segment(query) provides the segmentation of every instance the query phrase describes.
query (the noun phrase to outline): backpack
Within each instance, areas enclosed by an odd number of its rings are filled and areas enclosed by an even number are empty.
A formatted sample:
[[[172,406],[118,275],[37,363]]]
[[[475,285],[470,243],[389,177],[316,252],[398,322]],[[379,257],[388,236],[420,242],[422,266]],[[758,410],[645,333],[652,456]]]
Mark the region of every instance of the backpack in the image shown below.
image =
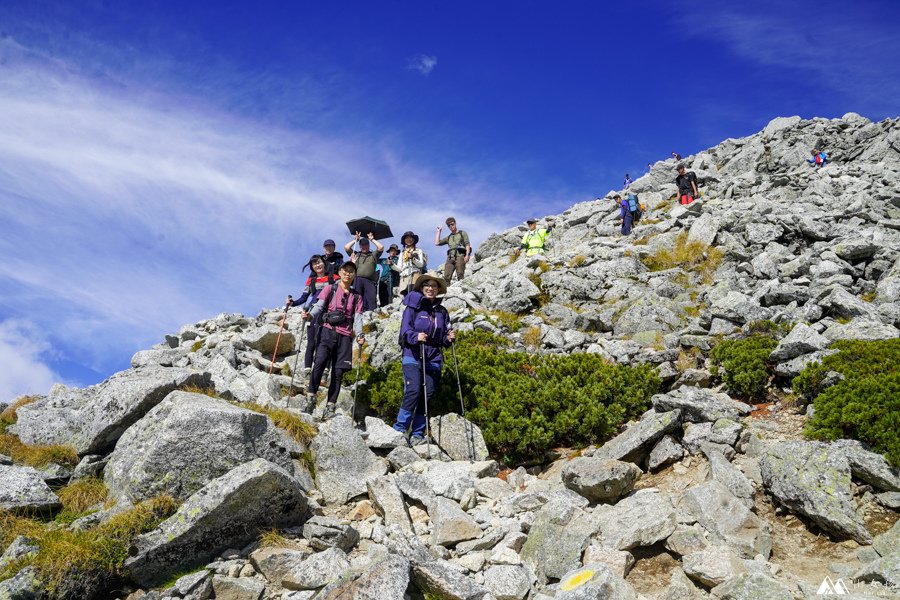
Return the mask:
[[[631,212],[633,221],[636,222],[641,218],[642,214],[642,207],[639,200],[638,196],[635,194],[628,194],[627,200],[630,213]]]

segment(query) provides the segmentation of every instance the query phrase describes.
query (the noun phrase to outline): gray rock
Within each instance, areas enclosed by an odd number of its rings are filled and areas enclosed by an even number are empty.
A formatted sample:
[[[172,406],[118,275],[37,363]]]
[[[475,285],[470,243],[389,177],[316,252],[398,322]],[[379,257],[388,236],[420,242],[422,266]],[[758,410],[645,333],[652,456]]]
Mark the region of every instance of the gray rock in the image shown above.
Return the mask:
[[[689,230],[688,241],[697,241],[708,246],[712,246],[720,227],[720,221],[714,217],[709,213],[702,213],[692,224]]]
[[[519,565],[496,565],[489,568],[484,575],[484,586],[496,600],[523,600],[530,593],[535,577],[527,567]]]
[[[0,574],[4,571],[8,565],[17,559],[30,555],[37,554],[40,549],[32,540],[26,537],[18,535],[0,556]]]
[[[474,476],[467,462],[433,462],[428,465],[428,469],[423,476],[424,480],[435,494],[460,501],[467,490],[474,488]]]
[[[776,348],[772,352],[769,357],[770,361],[781,362],[798,357],[802,355],[826,349],[831,343],[829,339],[819,334],[812,328],[804,323],[798,323],[790,332],[786,337],[781,340]]]
[[[870,258],[880,249],[879,245],[867,240],[856,238],[843,241],[833,246],[832,251],[839,257],[844,260],[851,262],[866,258]]]
[[[875,496],[878,503],[885,507],[896,511],[900,510],[900,492],[883,492],[885,493],[876,494]]]
[[[428,481],[422,476],[416,473],[410,472],[402,472],[397,475],[396,481],[402,492],[411,499],[421,503],[427,508],[432,505],[436,497]]]
[[[684,449],[671,435],[664,435],[656,444],[651,451],[648,460],[648,467],[651,472],[658,471],[679,460],[684,456]]]
[[[435,443],[455,461],[482,461],[487,459],[489,455],[487,447],[479,427],[456,413],[450,413],[431,418],[430,422],[431,432]]]
[[[295,347],[296,341],[294,334],[286,329],[280,332],[278,326],[267,324],[263,326],[250,329],[241,334],[241,341],[247,346],[261,353],[266,358],[270,359],[275,351],[277,341],[279,355],[285,354],[292,351]],[[280,342],[278,341],[279,333],[281,334]]]
[[[482,531],[474,519],[464,512],[456,502],[448,498],[437,497],[428,510],[435,530],[432,535],[433,544],[451,547],[460,542],[474,539],[482,536]]]
[[[703,528],[696,524],[692,525],[678,525],[675,531],[666,540],[665,545],[666,549],[680,556],[682,556],[705,549],[709,545],[705,538]]]
[[[290,452],[292,445],[265,415],[237,407],[225,401],[200,394],[175,391],[124,434],[111,455],[104,473],[104,479],[112,497],[138,501],[166,493],[178,499],[185,499],[211,481],[239,465],[256,458],[263,458],[278,465],[292,474],[294,470]]]
[[[855,440],[843,439],[832,443],[830,449],[845,455],[849,463],[852,474],[856,477],[871,484],[881,490],[892,492],[900,492],[900,469],[892,468],[884,456],[871,450],[863,443]]]
[[[589,563],[582,567],[565,574],[560,581],[559,590],[555,597],[556,600],[638,600],[639,597],[634,588],[605,564]]]
[[[395,476],[391,474],[369,480],[367,484],[368,495],[375,510],[382,518],[386,526],[396,525],[407,531],[413,531],[412,524],[402,493],[397,483]]]
[[[216,575],[212,578],[212,585],[215,595],[216,600],[259,600],[262,596],[265,590],[265,585],[260,581],[252,578],[244,577],[231,577]]]
[[[562,471],[562,480],[565,486],[594,502],[613,502],[633,489],[635,483],[642,473],[640,468],[631,463],[590,457],[577,457],[569,462]]]
[[[681,506],[718,540],[726,543],[746,558],[752,558],[759,554],[766,558],[770,555],[772,544],[770,528],[767,522],[756,516],[741,500],[736,497],[720,482],[712,480],[691,488],[684,494]]]
[[[332,547],[321,552],[314,554],[291,570],[281,578],[280,584],[286,589],[293,590],[301,590],[316,589],[338,580],[350,571],[351,566],[344,551],[336,547]]]
[[[194,600],[205,600],[213,597],[214,592],[212,579],[210,575],[210,571],[204,569],[194,573],[192,573],[179,578],[175,583],[173,587],[181,596]]]
[[[712,431],[713,423],[707,422],[701,423],[688,423],[685,425],[681,443],[686,450],[692,454],[698,454],[704,444],[711,444],[710,439],[712,435]]]
[[[132,555],[123,565],[133,580],[143,585],[152,585],[166,579],[174,571],[206,563],[228,548],[241,547],[258,536],[260,531],[277,526],[283,527],[299,523],[307,512],[307,501],[301,485],[279,466],[262,459],[255,459],[236,468],[209,483],[185,501],[175,514],[153,531],[140,536],[134,542]]]
[[[411,448],[404,446],[399,446],[390,452],[386,457],[392,469],[398,471],[404,467],[420,460],[418,454]]]
[[[836,323],[830,326],[823,332],[823,336],[832,341],[843,339],[867,341],[873,341],[889,339],[900,337],[900,329],[891,325],[887,325],[879,321],[862,318],[856,318],[845,324]]]
[[[59,498],[50,489],[38,471],[30,467],[11,465],[0,465],[0,509],[19,514],[39,513],[52,511],[60,507]]]
[[[617,576],[625,578],[635,563],[635,558],[630,552],[617,550],[605,547],[596,542],[592,542],[585,551],[583,557],[583,563],[588,564],[595,563],[607,565]]]
[[[521,553],[522,561],[532,569],[540,581],[544,581],[548,578],[561,578],[568,572],[580,566],[582,555],[590,539],[598,531],[598,523],[581,509],[561,499],[556,499],[548,502],[537,511]]]
[[[612,506],[602,505],[595,510],[594,517],[600,528],[599,540],[603,546],[619,550],[629,550],[650,545],[667,538],[675,531],[677,524],[676,512],[669,495],[654,488],[649,488],[637,491]]]
[[[647,412],[638,422],[607,442],[595,452],[594,457],[599,458],[639,462],[652,444],[668,433],[678,430],[681,424],[682,414],[680,410],[669,411]]]
[[[72,473],[72,479],[75,480],[91,477],[98,477],[105,468],[109,458],[108,456],[94,455],[89,454],[83,457]]]
[[[754,488],[749,479],[720,452],[710,444],[706,444],[701,447],[703,453],[709,461],[710,471],[712,479],[721,483],[737,498],[742,501],[748,508],[753,509],[753,502]]]
[[[36,600],[43,596],[34,568],[29,566],[21,570],[14,576],[6,580],[0,581],[0,599],[5,600]]]
[[[874,537],[873,547],[878,554],[882,556],[886,556],[900,548],[900,520],[894,523],[891,529],[879,535]]]
[[[753,600],[763,598],[767,600],[793,600],[795,596],[788,587],[769,576],[756,572],[741,574],[728,579],[714,588],[712,595],[721,600]]]
[[[711,546],[703,550],[686,555],[682,560],[682,567],[686,575],[708,587],[714,587],[723,583],[727,580],[747,572],[747,568],[736,553],[727,546]]]
[[[760,458],[760,468],[766,490],[781,504],[793,511],[807,517],[824,529],[838,536],[851,538],[866,544],[872,543],[872,537],[855,513],[851,505],[852,498],[850,465],[845,453],[830,450],[827,444],[815,442],[782,442],[767,446]]]
[[[282,585],[282,579],[309,558],[311,553],[306,551],[284,548],[267,547],[256,550],[250,554],[249,559],[255,570],[262,574],[268,582],[278,585]]]
[[[659,412],[680,410],[684,421],[698,423],[715,421],[722,418],[737,420],[751,412],[752,408],[746,404],[731,399],[727,394],[714,392],[708,389],[683,387],[665,394],[654,395],[651,399],[654,409]]]
[[[507,482],[497,477],[487,477],[475,479],[475,489],[478,494],[487,498],[496,500],[508,496],[512,493],[512,489]]]
[[[800,374],[809,364],[820,361],[824,358],[838,352],[835,348],[803,355],[776,365],[775,370],[776,374],[780,376],[793,378]]]
[[[22,441],[29,444],[58,444],[74,446],[79,454],[101,454],[112,448],[123,433],[177,388],[190,385],[205,387],[210,383],[208,374],[177,368],[159,367],[122,371],[100,384],[79,391],[61,386],[55,387],[47,397],[18,409],[17,433]]]
[[[506,537],[506,529],[502,528],[495,528],[486,531],[482,537],[474,540],[459,543],[456,547],[456,551],[459,556],[471,552],[491,549]]]
[[[412,565],[412,579],[418,589],[432,598],[444,600],[482,600],[488,594],[487,590],[458,571],[445,561],[436,561],[427,563],[416,563]]]
[[[396,430],[392,427],[388,425],[380,418],[367,416],[365,419],[365,427],[367,435],[366,440],[367,447],[382,449],[397,448],[406,444],[406,439],[403,433]]]
[[[895,549],[893,553],[889,554],[878,559],[856,571],[853,575],[853,579],[857,581],[870,582],[876,582],[890,586],[896,589],[900,586],[900,550]]]
[[[349,552],[359,542],[359,534],[357,530],[349,525],[345,525],[333,517],[319,516],[313,516],[306,521],[303,527],[303,536],[314,550],[322,551],[334,547]]]
[[[723,444],[732,446],[736,443],[743,428],[741,424],[731,419],[718,419],[713,425],[709,437],[709,441],[716,444]]]
[[[340,415],[325,422],[310,446],[314,459],[316,482],[326,504],[344,504],[352,498],[367,493],[367,482],[386,473],[388,468],[365,444],[349,417]]]
[[[331,584],[321,591],[315,600],[404,600],[410,577],[410,563],[408,559],[398,556],[389,556],[375,564],[357,578],[340,583]]]
[[[676,568],[672,573],[669,585],[659,600],[702,600],[708,597],[706,593],[701,591],[694,585],[681,568]]]

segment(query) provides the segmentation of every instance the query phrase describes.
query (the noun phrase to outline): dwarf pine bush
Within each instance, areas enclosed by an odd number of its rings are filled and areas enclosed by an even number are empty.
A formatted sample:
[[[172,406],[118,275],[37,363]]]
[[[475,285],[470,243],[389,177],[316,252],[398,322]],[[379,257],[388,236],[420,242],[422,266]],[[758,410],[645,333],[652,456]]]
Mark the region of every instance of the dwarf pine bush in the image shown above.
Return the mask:
[[[829,440],[849,438],[865,442],[881,453],[895,466],[900,466],[900,339],[872,341],[839,340],[832,345],[839,352],[807,367],[794,381],[794,391],[814,400],[815,412],[806,429],[807,436],[816,439]],[[823,390],[823,381],[830,371],[841,373],[845,380]]]
[[[658,390],[660,382],[650,365],[631,367],[607,363],[598,355],[584,354],[532,356],[522,352],[509,352],[505,339],[480,330],[460,334],[457,344],[461,384],[468,417],[479,425],[492,454],[508,462],[542,458],[545,452],[553,447],[583,445],[602,442],[615,434],[622,423],[641,414],[648,406],[650,396]],[[360,390],[360,400],[367,402],[385,418],[394,419],[402,401],[403,379],[399,362],[393,362],[381,369],[364,368],[367,385]],[[429,408],[431,415],[459,411],[459,401],[452,355],[446,351],[442,384]]]
[[[777,341],[769,335],[761,334],[753,334],[746,338],[734,340],[725,340],[716,345],[709,354],[713,367],[713,375],[721,377],[729,392],[735,395],[751,399],[764,398],[770,375],[766,360],[777,345]]]

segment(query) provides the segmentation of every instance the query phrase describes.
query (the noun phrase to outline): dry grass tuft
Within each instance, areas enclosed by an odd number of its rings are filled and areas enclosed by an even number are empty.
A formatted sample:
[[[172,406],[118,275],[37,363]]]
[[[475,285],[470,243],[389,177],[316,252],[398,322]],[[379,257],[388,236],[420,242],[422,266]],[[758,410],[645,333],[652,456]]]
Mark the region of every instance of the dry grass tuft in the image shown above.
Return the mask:
[[[705,284],[711,283],[713,275],[723,259],[723,253],[719,248],[709,246],[698,241],[688,241],[688,231],[684,231],[676,238],[674,247],[670,249],[664,248],[651,255],[640,259],[651,271],[660,271],[675,268],[679,268],[687,272],[700,274]]]
[[[277,529],[271,529],[261,534],[259,540],[260,547],[265,548],[278,548],[299,549],[305,547],[294,540],[287,538],[280,534]]]
[[[92,477],[78,480],[56,491],[65,512],[79,516],[98,504],[107,501],[108,491],[102,479]]]
[[[17,409],[34,402],[40,399],[41,396],[29,395],[19,397],[10,405],[0,413],[0,422],[7,425],[14,424],[17,420]]]
[[[70,446],[58,445],[29,445],[24,443],[16,436],[6,433],[0,433],[0,453],[8,456],[16,463],[25,464],[38,469],[44,468],[51,464],[74,467],[78,464],[79,459],[75,449]]]
[[[527,347],[536,348],[540,347],[541,341],[541,326],[531,326],[524,330],[522,336],[523,342]]]
[[[317,433],[317,429],[313,425],[308,423],[298,416],[288,410],[266,406],[255,403],[236,403],[236,405],[249,410],[266,415],[272,420],[275,426],[285,431],[289,435],[303,446],[307,446]]]
[[[569,261],[568,266],[571,268],[576,268],[582,266],[586,262],[587,258],[585,255],[579,254],[574,257]]]
[[[206,395],[213,398],[220,398],[219,394],[218,394],[214,388],[205,388],[195,385],[187,385],[180,388],[179,389],[184,392],[201,394]]]

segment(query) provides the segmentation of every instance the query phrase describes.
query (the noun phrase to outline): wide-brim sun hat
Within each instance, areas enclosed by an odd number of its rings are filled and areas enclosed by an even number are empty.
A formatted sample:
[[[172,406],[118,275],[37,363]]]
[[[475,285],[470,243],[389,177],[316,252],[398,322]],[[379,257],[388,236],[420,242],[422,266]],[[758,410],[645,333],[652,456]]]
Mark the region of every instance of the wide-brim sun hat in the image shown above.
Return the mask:
[[[441,276],[435,273],[426,273],[422,274],[417,274],[414,279],[413,284],[415,290],[421,292],[425,282],[430,281],[435,281],[438,285],[438,295],[446,294],[448,287],[446,280]]]
[[[405,244],[405,239],[408,237],[412,237],[414,245],[417,245],[419,241],[419,236],[417,236],[414,232],[410,231],[405,231],[401,237],[401,242]]]

